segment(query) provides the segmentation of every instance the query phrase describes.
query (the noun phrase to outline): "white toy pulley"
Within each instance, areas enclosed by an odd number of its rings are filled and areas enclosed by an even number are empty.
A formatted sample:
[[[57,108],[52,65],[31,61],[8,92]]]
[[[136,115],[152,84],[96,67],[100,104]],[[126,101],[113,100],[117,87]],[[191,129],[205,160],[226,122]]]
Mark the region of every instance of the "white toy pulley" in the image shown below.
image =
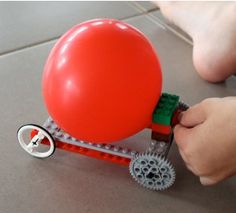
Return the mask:
[[[22,148],[33,157],[42,158],[46,158],[50,156],[54,153],[55,149],[56,148],[54,139],[48,131],[42,127],[34,124],[27,124],[22,126],[18,129],[17,134],[18,140]],[[38,132],[30,141],[30,133],[34,130]],[[46,145],[41,143],[43,139],[45,139],[46,138],[50,144]]]

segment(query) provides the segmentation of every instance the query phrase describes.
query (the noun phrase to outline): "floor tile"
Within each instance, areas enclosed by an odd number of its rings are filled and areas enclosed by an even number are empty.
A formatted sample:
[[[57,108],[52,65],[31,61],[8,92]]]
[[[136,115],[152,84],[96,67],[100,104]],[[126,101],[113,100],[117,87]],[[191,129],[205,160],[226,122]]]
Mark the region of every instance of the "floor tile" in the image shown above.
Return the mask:
[[[156,6],[153,2],[149,1],[137,1],[133,3],[139,4],[138,5],[138,7],[142,10],[146,12],[147,12],[151,11],[156,10],[158,9],[157,4]]]
[[[214,187],[202,187],[197,178],[187,171],[180,157],[174,143],[169,156],[176,169],[177,179],[173,187],[163,192],[152,192],[137,185],[130,177],[127,168],[92,159],[58,150],[52,157],[44,160],[34,159],[26,154],[17,143],[16,136],[17,127],[25,123],[42,123],[47,117],[41,94],[41,77],[44,64],[48,54],[54,43],[53,41],[0,57],[0,83],[1,87],[0,98],[1,105],[0,110],[1,117],[0,128],[0,148],[1,152],[0,159],[0,211],[5,213],[20,212],[28,213],[32,212],[88,212],[119,213],[127,212],[131,213],[158,212],[205,213],[210,212],[235,212],[236,179],[232,178]],[[147,15],[127,19],[127,22],[135,26],[146,34],[153,44],[160,58],[163,72],[163,91],[178,94],[187,103],[194,104],[206,97],[236,95],[235,80],[232,78],[224,84],[215,85],[209,84],[200,79],[193,68],[191,56],[192,46],[173,34],[162,25],[158,25]],[[121,142],[130,147],[137,149],[145,149],[150,139],[150,132],[145,130]]]
[[[192,44],[192,40],[190,36],[178,27],[175,25],[171,23],[166,19],[163,16],[160,11],[155,11],[150,14],[152,17],[156,17],[156,21],[161,23],[162,24],[166,26],[166,28],[179,37],[183,39],[190,44]]]
[[[155,20],[154,20],[148,16],[144,16],[146,17],[140,22],[138,18],[130,19],[130,22],[136,26],[144,32],[152,42],[159,56],[162,67],[163,75],[163,90],[168,92],[175,93],[180,95],[184,101],[186,101],[190,104],[196,103],[205,98],[209,97],[220,96],[235,95],[235,87],[232,86],[232,84],[210,84],[204,81],[199,77],[194,68],[192,61],[192,46],[169,31],[166,27],[161,25],[157,25]],[[153,24],[150,24],[150,20]]]
[[[86,20],[94,18],[100,18],[107,17],[121,19],[139,14],[139,11],[133,4],[132,2],[0,2],[0,55],[7,52],[37,43],[38,43],[55,38],[59,36],[68,29],[74,25]]]

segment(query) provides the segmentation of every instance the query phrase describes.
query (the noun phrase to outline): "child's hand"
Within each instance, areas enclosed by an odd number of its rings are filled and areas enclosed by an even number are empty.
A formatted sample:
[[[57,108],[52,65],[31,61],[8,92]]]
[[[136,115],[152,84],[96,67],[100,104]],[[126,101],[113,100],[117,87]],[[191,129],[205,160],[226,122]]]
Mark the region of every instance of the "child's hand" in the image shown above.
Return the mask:
[[[207,99],[192,107],[181,115],[180,120],[180,125],[177,125],[174,131],[176,143],[177,143],[180,153],[188,168],[190,170],[196,175],[200,177],[200,180],[203,185],[212,185],[228,177],[236,174],[236,97],[229,97],[227,98],[215,98]]]

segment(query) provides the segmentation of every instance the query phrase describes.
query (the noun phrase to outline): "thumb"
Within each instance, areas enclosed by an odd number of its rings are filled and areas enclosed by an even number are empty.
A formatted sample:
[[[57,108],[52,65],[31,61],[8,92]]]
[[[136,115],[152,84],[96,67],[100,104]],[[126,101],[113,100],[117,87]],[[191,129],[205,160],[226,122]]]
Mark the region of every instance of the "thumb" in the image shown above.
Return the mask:
[[[193,127],[202,123],[206,120],[206,114],[207,116],[204,106],[202,104],[198,104],[188,109],[187,111],[183,112],[181,116],[180,117],[180,124],[186,127]]]
[[[182,124],[179,124],[175,126],[174,131],[174,135],[175,141],[177,145],[179,148],[180,149],[184,150],[184,149],[186,145],[187,144],[191,141],[192,137],[192,129],[186,127],[181,125]]]

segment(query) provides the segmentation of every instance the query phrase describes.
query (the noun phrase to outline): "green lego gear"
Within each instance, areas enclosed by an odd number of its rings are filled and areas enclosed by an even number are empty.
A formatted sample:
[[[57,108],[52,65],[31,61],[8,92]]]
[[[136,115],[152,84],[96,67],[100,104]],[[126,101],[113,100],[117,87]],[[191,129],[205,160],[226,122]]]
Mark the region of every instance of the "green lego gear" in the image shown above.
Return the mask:
[[[152,118],[153,123],[156,123],[166,125],[170,125],[171,123],[172,118],[173,114],[175,111],[179,102],[179,96],[166,93],[163,93],[154,111]]]

